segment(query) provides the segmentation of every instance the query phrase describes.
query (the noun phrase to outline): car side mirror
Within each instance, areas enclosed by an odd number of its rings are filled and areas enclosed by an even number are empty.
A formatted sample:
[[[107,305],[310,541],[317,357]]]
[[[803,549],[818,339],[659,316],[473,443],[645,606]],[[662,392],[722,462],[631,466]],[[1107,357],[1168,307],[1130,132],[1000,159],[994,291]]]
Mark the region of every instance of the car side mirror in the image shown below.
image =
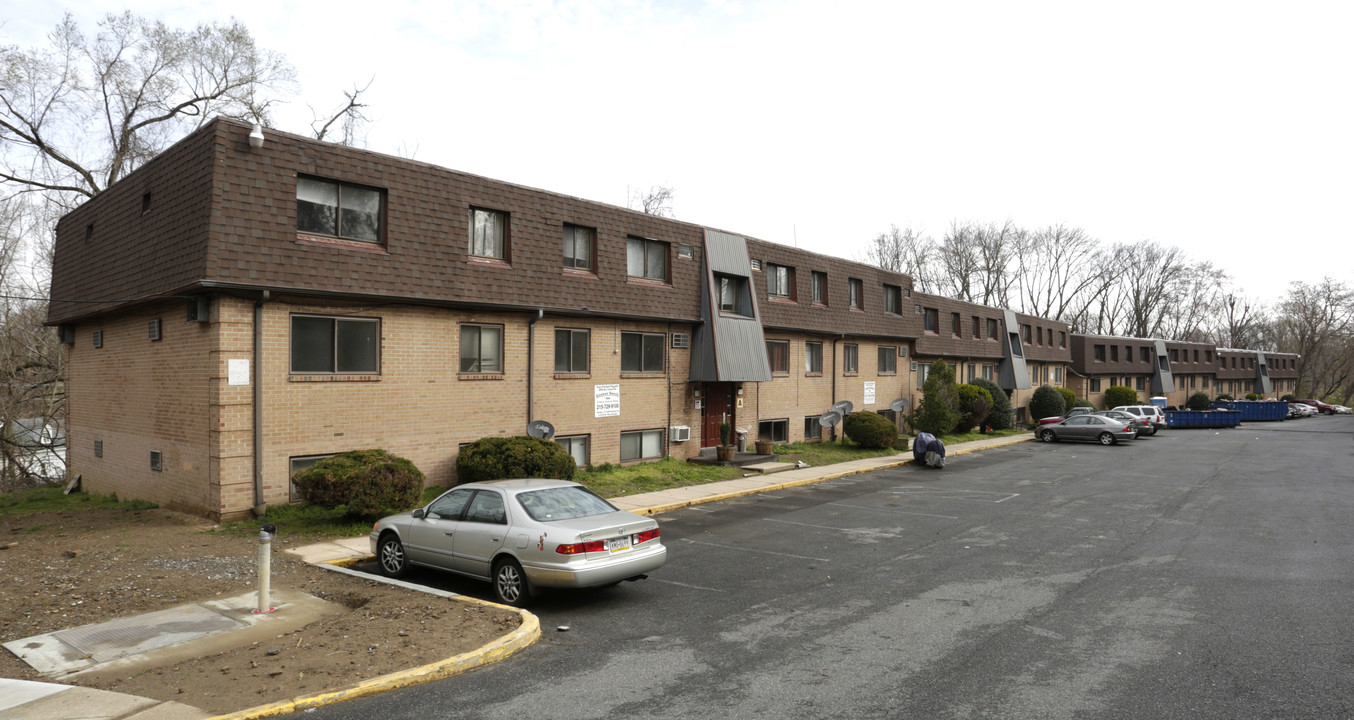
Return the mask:
[[[420,519],[425,516],[425,512],[424,508],[418,508],[413,510],[411,514],[414,519]]]

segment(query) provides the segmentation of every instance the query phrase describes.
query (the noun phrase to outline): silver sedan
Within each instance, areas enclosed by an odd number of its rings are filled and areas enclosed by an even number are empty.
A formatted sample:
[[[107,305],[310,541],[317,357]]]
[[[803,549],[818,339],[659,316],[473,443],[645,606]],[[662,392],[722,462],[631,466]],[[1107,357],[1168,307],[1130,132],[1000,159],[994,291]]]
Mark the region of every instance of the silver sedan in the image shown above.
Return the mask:
[[[1137,433],[1133,426],[1115,419],[1098,415],[1078,415],[1056,423],[1040,426],[1035,429],[1036,437],[1045,442],[1052,442],[1062,440],[1096,441],[1105,446],[1136,439]]]
[[[662,566],[667,556],[656,520],[618,509],[577,482],[547,479],[512,479],[464,484],[445,492],[425,507],[379,519],[370,534],[371,548],[383,573],[396,578],[407,573],[412,565],[426,566],[492,582],[496,598],[507,605],[523,606],[537,587],[596,587],[645,578],[645,574]]]

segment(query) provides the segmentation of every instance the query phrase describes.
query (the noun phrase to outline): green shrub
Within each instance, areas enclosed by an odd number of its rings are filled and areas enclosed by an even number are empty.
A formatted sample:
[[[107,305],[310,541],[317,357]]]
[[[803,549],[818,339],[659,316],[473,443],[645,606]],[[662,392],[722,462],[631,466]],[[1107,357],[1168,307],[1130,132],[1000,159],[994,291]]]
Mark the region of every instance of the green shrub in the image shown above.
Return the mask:
[[[573,457],[560,445],[552,441],[526,436],[509,437],[486,437],[468,444],[461,449],[457,459],[457,474],[459,483],[508,478],[552,478],[569,480],[573,478],[576,467]]]
[[[1286,402],[1296,402],[1298,398],[1292,394],[1286,394],[1280,398],[1281,401]]]
[[[1234,397],[1230,394],[1222,393],[1224,394],[1219,394],[1216,398],[1217,401],[1225,401],[1227,402],[1234,401]]]
[[[955,388],[955,378],[953,372],[943,360],[937,360],[931,366],[926,380],[923,386],[923,397],[914,413],[908,417],[908,422],[914,429],[927,432],[937,436],[951,433],[961,419]]]
[[[1077,398],[1073,405],[1070,407],[1083,407],[1094,408],[1094,404],[1088,400],[1083,398]]]
[[[991,410],[992,400],[990,392],[984,388],[971,384],[958,384],[955,388],[960,418],[954,432],[961,433],[969,432],[973,427],[981,425],[987,418]]]
[[[843,422],[843,432],[847,438],[858,445],[868,448],[887,448],[893,445],[898,436],[898,430],[895,424],[883,416],[873,412],[865,411],[849,413]]]
[[[992,401],[991,409],[985,423],[994,430],[1001,430],[1010,429],[1013,425],[1013,413],[1009,398],[1006,393],[990,380],[980,378],[972,380],[972,384],[982,388],[988,390]]]
[[[1249,393],[1245,397],[1247,400],[1254,401],[1262,399],[1262,395],[1255,393]]]
[[[1036,421],[1044,418],[1061,416],[1065,413],[1066,409],[1063,397],[1052,385],[1040,385],[1032,395],[1029,407],[1032,420]]]
[[[1193,394],[1186,400],[1186,407],[1191,410],[1208,410],[1211,404],[1207,394],[1201,391]]]
[[[1056,388],[1059,393],[1062,397],[1064,401],[1064,412],[1076,406],[1078,399],[1075,393],[1071,390],[1067,388]]]
[[[1138,396],[1136,392],[1133,388],[1126,386],[1112,386],[1105,391],[1104,398],[1105,408],[1107,409],[1124,405],[1135,405],[1140,404]]]
[[[295,473],[292,478],[301,497],[311,504],[330,509],[343,506],[350,517],[375,517],[412,508],[419,503],[425,480],[423,473],[408,460],[378,449],[345,452],[320,461]]]

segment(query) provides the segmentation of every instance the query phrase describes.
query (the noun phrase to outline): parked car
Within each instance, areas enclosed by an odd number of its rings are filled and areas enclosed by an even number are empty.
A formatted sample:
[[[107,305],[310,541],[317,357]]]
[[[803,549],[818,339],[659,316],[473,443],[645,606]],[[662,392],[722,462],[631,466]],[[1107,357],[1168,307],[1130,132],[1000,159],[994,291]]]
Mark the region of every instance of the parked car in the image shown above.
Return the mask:
[[[656,520],[618,509],[583,486],[573,482],[550,479],[510,479],[462,484],[446,492],[424,507],[379,519],[370,534],[370,545],[382,573],[392,577],[404,576],[415,564],[492,582],[496,598],[507,605],[526,605],[536,587],[588,588],[641,579],[664,564],[667,555]]]
[[[1318,412],[1316,407],[1302,402],[1290,402],[1290,415],[1292,415],[1293,410],[1296,409],[1297,413],[1297,417],[1310,417],[1316,415]]]
[[[1044,418],[1037,421],[1037,425],[1044,425],[1059,422],[1069,417],[1086,414],[1091,414],[1096,412],[1093,407],[1077,406],[1069,409],[1064,416],[1056,416]]]
[[[1315,399],[1299,399],[1297,402],[1313,407],[1321,414],[1335,414],[1334,406]]]
[[[1112,418],[1098,415],[1085,414],[1065,419],[1060,422],[1035,428],[1035,436],[1045,442],[1053,442],[1061,440],[1081,440],[1098,442],[1103,445],[1110,445],[1136,439],[1137,433],[1131,425]]]
[[[1165,414],[1161,407],[1154,405],[1127,405],[1123,406],[1115,406],[1112,410],[1125,412],[1130,414],[1148,418],[1154,429],[1163,429],[1167,427]]]
[[[1133,427],[1138,436],[1147,435],[1153,435],[1157,432],[1156,428],[1148,417],[1144,416],[1131,414],[1123,411],[1113,410],[1108,410],[1104,411],[1098,411],[1093,414],[1112,418],[1128,424]]]
[[[1350,407],[1342,405],[1334,405],[1334,409],[1337,414],[1350,414],[1353,412]]]

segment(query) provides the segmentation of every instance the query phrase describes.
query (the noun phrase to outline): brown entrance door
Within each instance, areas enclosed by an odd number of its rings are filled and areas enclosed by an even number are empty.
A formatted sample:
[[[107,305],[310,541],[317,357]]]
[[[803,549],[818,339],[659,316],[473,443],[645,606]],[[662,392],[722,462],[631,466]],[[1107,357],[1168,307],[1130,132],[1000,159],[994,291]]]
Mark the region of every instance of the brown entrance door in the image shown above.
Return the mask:
[[[712,447],[720,444],[720,425],[727,413],[727,420],[731,426],[736,425],[735,418],[734,387],[733,383],[705,383],[703,389],[701,447]],[[731,436],[731,443],[735,439]]]

